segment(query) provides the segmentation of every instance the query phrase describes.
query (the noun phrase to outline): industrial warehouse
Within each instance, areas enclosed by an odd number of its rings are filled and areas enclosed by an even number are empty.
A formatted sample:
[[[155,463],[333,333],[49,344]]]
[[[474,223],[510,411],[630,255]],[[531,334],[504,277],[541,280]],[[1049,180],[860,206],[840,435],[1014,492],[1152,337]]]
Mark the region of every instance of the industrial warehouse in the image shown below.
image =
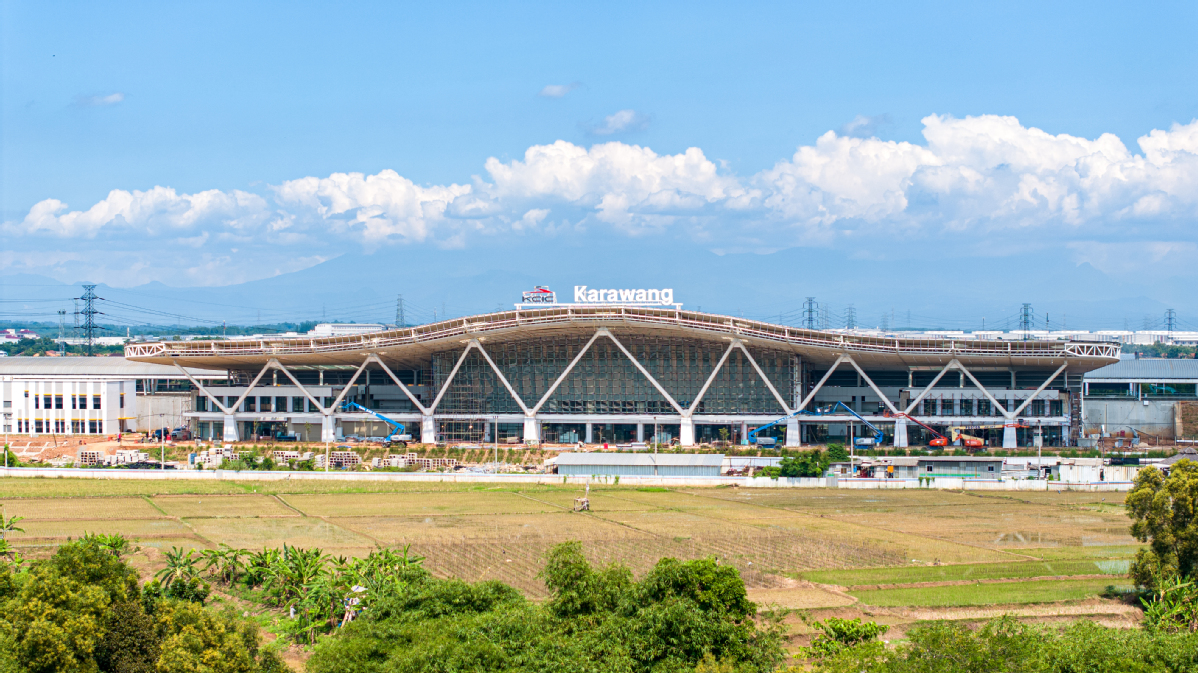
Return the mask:
[[[976,446],[1076,445],[1081,437],[1083,376],[1119,361],[1120,344],[1111,340],[1050,339],[993,340],[877,336],[798,328],[683,309],[670,290],[597,290],[581,287],[568,305],[541,287],[510,310],[402,328],[338,336],[265,337],[254,339],[137,343],[126,346],[126,359],[173,367],[195,387],[194,409],[186,413],[201,438],[234,441],[269,435],[330,442],[349,436],[389,435],[385,420],[399,423],[416,442],[502,442],[576,444],[679,444],[773,442],[790,446],[858,438],[899,446],[970,441]],[[226,371],[226,381],[206,385],[191,370]]]

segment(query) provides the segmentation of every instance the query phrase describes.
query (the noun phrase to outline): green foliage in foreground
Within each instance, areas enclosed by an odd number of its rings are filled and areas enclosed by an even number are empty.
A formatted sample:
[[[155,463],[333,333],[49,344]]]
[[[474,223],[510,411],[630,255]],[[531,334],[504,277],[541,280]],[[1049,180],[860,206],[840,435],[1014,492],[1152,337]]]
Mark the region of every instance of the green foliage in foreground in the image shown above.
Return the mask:
[[[458,580],[438,580],[427,575],[361,613],[356,620],[320,642],[307,666],[314,673],[361,673],[457,671],[568,673],[618,671],[622,673],[688,671],[701,667],[733,672],[762,672],[774,670],[782,661],[779,626],[775,621],[760,629],[754,620],[756,606],[748,600],[738,572],[711,559],[688,561],[664,559],[638,583],[627,568],[615,564],[597,570],[584,559],[579,543],[567,543],[550,550],[543,576],[552,596],[543,606],[527,602],[516,590],[497,582],[466,583]]]
[[[213,612],[194,602],[175,600],[138,589],[137,574],[119,556],[128,545],[114,544],[110,537],[91,536],[62,546],[52,558],[25,567],[12,563],[0,563],[0,672],[129,673],[273,673],[287,670],[279,658],[260,649],[257,628],[233,615]]]
[[[1149,630],[1125,630],[1104,628],[1091,622],[1077,622],[1064,628],[1023,624],[1007,617],[991,621],[976,631],[955,622],[936,622],[919,625],[908,632],[909,642],[888,650],[881,642],[873,641],[844,649],[839,653],[815,662],[814,670],[820,673],[989,673],[996,671],[1007,673],[1080,673],[1087,672],[1150,673],[1187,673],[1198,670],[1198,633],[1172,634]]]
[[[1131,533],[1137,540],[1148,543],[1148,547],[1139,551],[1131,568],[1131,575],[1138,585],[1154,590],[1162,583],[1174,577],[1190,577],[1198,574],[1198,462],[1182,459],[1172,466],[1167,478],[1156,467],[1150,466],[1140,471],[1125,501],[1128,514],[1133,520]]]

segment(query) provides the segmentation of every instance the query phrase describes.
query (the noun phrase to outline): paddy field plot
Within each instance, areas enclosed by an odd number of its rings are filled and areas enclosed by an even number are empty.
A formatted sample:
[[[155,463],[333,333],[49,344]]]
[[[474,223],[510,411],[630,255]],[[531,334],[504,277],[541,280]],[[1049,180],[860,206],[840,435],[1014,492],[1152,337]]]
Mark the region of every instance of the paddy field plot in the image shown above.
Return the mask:
[[[295,516],[302,515],[285,505],[273,496],[253,494],[240,495],[164,495],[151,498],[150,502],[168,516],[187,518],[249,518]]]

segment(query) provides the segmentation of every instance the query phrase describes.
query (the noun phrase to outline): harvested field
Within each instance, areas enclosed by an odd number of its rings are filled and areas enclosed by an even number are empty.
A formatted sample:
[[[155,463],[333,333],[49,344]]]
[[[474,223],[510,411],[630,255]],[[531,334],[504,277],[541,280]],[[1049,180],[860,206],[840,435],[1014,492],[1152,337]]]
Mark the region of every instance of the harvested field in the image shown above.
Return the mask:
[[[141,519],[162,518],[164,514],[142,498],[131,497],[127,498],[83,498],[61,499],[5,499],[3,505],[7,516],[20,516],[28,521],[41,520],[84,519],[92,520],[107,519]]]
[[[51,541],[65,541],[69,538],[78,538],[90,533],[120,534],[135,539],[174,537],[190,537],[192,533],[191,529],[181,522],[166,518],[158,519],[82,519],[43,521],[22,521],[19,525],[24,529],[24,533],[15,534],[9,537],[16,546],[30,542],[43,543]]]
[[[186,518],[242,518],[296,516],[301,515],[286,506],[274,497],[263,495],[215,495],[209,496],[174,495],[170,496],[156,496],[150,500],[154,505],[170,516]]]
[[[237,482],[105,479],[59,478],[10,478],[0,480],[0,490],[6,498],[64,498],[110,496],[134,496],[179,493],[213,494],[217,493],[238,494],[248,491]]]
[[[467,498],[460,493],[439,493],[365,494],[352,498],[336,495],[288,495],[283,498],[286,503],[309,516],[344,517],[369,516],[406,516],[497,515],[560,512],[561,508],[521,496],[513,492],[498,492],[483,491],[470,493]]]
[[[285,518],[262,518],[240,519],[234,525],[227,519],[194,519],[187,521],[197,534],[216,544],[224,543],[232,547],[258,549],[266,547],[280,547],[285,543],[292,546],[306,547],[318,547],[330,552],[336,550],[342,553],[349,553],[341,550],[354,549],[366,551],[375,546],[374,541],[343,528],[318,519],[297,517]]]

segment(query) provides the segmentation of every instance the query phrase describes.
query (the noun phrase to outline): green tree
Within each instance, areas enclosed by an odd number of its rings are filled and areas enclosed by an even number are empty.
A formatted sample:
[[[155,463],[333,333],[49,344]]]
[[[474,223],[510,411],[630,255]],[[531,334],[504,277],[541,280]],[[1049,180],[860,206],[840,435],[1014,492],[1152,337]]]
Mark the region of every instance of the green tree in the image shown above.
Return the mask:
[[[546,563],[540,574],[552,595],[546,606],[554,615],[564,618],[583,618],[612,612],[630,591],[633,584],[631,572],[627,567],[612,564],[598,571],[594,570],[583,554],[581,542],[571,541],[554,546],[546,555]]]
[[[783,458],[780,462],[780,476],[785,477],[818,477],[824,474],[831,462],[826,453],[818,450],[813,450],[804,452],[800,452],[793,456]]]
[[[123,601],[110,604],[104,615],[103,627],[104,637],[98,641],[95,654],[96,663],[101,671],[116,673],[154,673],[160,650],[158,635],[153,617],[147,615],[139,601]]]
[[[1147,547],[1140,550],[1131,566],[1130,575],[1138,585],[1154,590],[1164,581],[1174,576],[1191,577],[1198,562],[1198,463],[1187,460],[1180,460],[1172,466],[1168,478],[1152,465],[1140,471],[1125,501],[1128,516],[1133,519],[1131,534],[1139,541],[1148,543]]]
[[[106,611],[111,603],[127,601],[137,597],[137,573],[93,539],[85,539],[61,546],[51,559],[33,566],[17,593],[6,605],[6,616],[12,626],[13,648],[17,662],[27,671],[92,671],[95,666],[94,656],[96,645],[105,635]]]
[[[221,617],[195,603],[175,602],[164,605],[159,613],[156,628],[161,641],[161,651],[155,667],[158,673],[252,673],[259,668],[255,660],[256,640],[252,648],[247,646],[246,635],[233,620]]]

